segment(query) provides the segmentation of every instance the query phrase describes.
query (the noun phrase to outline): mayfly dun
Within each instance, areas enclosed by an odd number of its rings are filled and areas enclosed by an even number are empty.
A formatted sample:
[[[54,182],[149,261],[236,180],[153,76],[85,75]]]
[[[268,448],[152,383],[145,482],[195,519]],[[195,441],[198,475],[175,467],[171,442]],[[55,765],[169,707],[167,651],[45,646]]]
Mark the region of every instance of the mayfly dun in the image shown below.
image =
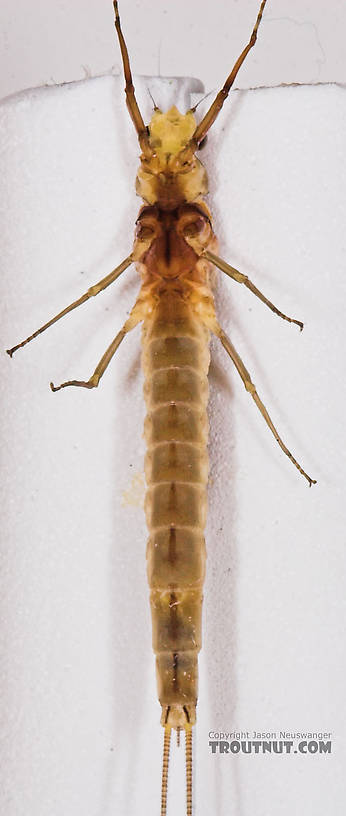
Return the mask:
[[[211,334],[219,340],[281,449],[310,486],[315,483],[290,452],[273,423],[241,358],[217,319],[212,288],[212,271],[216,268],[247,288],[277,315],[302,330],[303,324],[280,311],[249,278],[220,257],[209,208],[203,200],[209,189],[206,172],[196,153],[220,112],[246,56],[255,45],[266,2],[262,0],[251,36],[214,101],[198,123],[195,107],[182,114],[175,106],[164,112],[155,105],[150,124],[146,126],[136,99],[127,47],[120,23],[118,3],[114,1],[115,25],[122,58],[127,106],[136,132],[141,151],[135,191],[144,200],[137,219],[134,245],[125,259],[110,273],[20,343],[8,350],[9,357],[62,317],[105,289],[135,262],[141,279],[140,291],[129,316],[112,341],[88,380],[72,379],[50,387],[55,392],[70,386],[95,389],[126,334],[142,323],[142,363],[145,380],[144,393],[147,409],[145,436],[147,447],[145,466],[147,488],[145,509],[149,534],[147,559],[156,671],[164,739],[162,771],[161,816],[165,816],[167,808],[167,790],[171,732],[184,733],[186,750],[186,814],[192,815],[192,731],[196,720],[198,656],[201,645],[202,592],[205,569],[205,548],[204,535],[208,470],[207,441],[208,434],[207,407],[208,396],[209,342]]]

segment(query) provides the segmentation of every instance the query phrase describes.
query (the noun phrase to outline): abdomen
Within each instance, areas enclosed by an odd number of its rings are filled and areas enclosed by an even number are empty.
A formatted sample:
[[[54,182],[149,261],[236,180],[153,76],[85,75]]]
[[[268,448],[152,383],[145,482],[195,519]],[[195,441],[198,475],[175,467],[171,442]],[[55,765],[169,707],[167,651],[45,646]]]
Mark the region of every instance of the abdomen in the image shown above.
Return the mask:
[[[154,651],[156,655],[158,694],[162,709],[162,723],[178,727],[194,723],[197,697],[197,658],[201,645],[202,588],[205,569],[205,543],[203,534],[206,516],[206,487],[208,475],[207,439],[208,435],[207,404],[208,395],[209,333],[198,321],[187,303],[180,296],[171,294],[160,301],[152,318],[145,321],[143,329],[143,352],[142,361],[145,378],[144,392],[148,411],[145,422],[145,435],[147,446],[145,469],[148,488],[146,496],[146,517],[150,535],[147,550],[148,578],[150,587]]]

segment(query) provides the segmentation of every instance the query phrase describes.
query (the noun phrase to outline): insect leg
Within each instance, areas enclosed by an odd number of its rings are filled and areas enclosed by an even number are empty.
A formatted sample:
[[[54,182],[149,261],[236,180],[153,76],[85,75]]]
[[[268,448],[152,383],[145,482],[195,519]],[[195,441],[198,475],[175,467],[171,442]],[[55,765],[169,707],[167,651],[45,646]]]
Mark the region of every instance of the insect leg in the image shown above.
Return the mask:
[[[148,133],[136,100],[128,52],[125,40],[122,32],[117,0],[113,1],[115,16],[115,26],[119,42],[122,58],[125,82],[125,90],[127,106],[138,136],[140,146],[145,156],[149,157],[153,154],[149,145]]]
[[[299,326],[301,331],[302,331],[304,324],[300,321],[290,318],[279,310],[272,302],[268,300],[246,275],[242,273],[211,252],[205,250],[202,255],[210,262],[237,282],[242,283],[276,314],[285,320],[291,323],[294,323]]]
[[[106,288],[117,279],[133,261],[132,253],[114,270],[96,284],[91,287],[77,300],[65,308],[41,327],[23,341],[19,343],[12,348],[6,350],[10,357],[12,357],[15,351],[24,346],[68,313],[76,308],[83,303],[87,301],[90,297],[95,296]]]
[[[217,322],[213,325],[212,330],[220,340],[226,351],[232,360],[243,381],[246,390],[250,393],[272,433],[283,451],[299,471],[307,480],[310,486],[316,483],[316,480],[312,479],[303,469],[288,449],[280,437],[264,405],[258,395],[256,388],[251,379],[250,375],[229,338],[222,329]]]
[[[64,382],[58,386],[54,386],[52,382],[50,384],[51,390],[54,392],[59,390],[68,386],[76,386],[88,388],[90,389],[98,386],[98,384],[104,372],[108,366],[117,349],[127,333],[133,329],[143,318],[143,315],[140,306],[136,303],[129,317],[108,348],[102,357],[88,381],[81,381],[73,380]]]
[[[54,386],[52,382],[50,384],[51,390],[55,392],[67,386],[76,386],[89,388],[89,389],[97,387],[98,383],[118,347],[124,338],[126,333],[125,329],[123,327],[118,333],[102,357],[93,374],[88,381],[81,381],[73,380],[64,382],[58,386]]]

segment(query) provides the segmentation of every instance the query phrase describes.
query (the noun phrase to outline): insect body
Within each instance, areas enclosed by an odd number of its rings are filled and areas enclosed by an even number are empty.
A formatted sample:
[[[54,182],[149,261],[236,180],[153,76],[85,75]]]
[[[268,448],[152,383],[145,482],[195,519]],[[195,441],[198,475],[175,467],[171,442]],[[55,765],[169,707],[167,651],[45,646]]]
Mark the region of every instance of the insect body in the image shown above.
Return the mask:
[[[153,646],[156,657],[158,694],[162,709],[161,722],[164,728],[164,743],[161,816],[166,815],[168,761],[171,730],[184,731],[186,739],[187,815],[192,815],[192,728],[196,719],[197,687],[197,659],[201,644],[202,589],[205,569],[204,529],[206,514],[206,489],[208,474],[207,441],[208,429],[206,409],[208,396],[209,341],[211,332],[220,340],[281,448],[311,486],[313,481],[288,450],[273,424],[241,359],[217,320],[211,282],[211,268],[215,266],[248,288],[278,315],[302,328],[301,323],[284,315],[262,294],[246,276],[219,258],[210,212],[203,199],[208,190],[207,175],[195,153],[219,113],[245,57],[255,43],[266,0],[262,0],[251,38],[200,124],[196,122],[193,108],[183,115],[174,107],[165,113],[155,108],[150,124],[146,128],[136,101],[127,49],[121,28],[117,3],[114,1],[115,23],[123,60],[127,105],[137,133],[141,151],[136,190],[144,203],[138,216],[133,250],[116,269],[8,353],[12,354],[67,313],[105,289],[135,261],[141,278],[141,289],[131,313],[103,356],[89,380],[71,380],[50,388],[55,391],[71,385],[89,388],[96,387],[115,352],[129,331],[142,322],[143,364],[147,410],[145,433],[147,448],[145,467],[147,484],[146,513],[150,536],[147,553],[153,632]]]

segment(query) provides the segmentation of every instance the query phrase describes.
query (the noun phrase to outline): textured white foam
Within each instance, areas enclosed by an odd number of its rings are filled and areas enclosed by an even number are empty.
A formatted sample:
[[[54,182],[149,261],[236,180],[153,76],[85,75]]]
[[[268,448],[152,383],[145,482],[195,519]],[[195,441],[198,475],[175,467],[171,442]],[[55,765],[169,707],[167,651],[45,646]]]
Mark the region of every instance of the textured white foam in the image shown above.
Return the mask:
[[[344,356],[345,264],[345,156],[346,102],[343,88],[322,86],[236,92],[212,131],[201,158],[209,169],[211,197],[221,256],[243,271],[285,312],[306,322],[304,333],[280,320],[238,284],[222,279],[217,294],[219,313],[286,443],[319,484],[310,490],[278,448],[223,350],[214,346],[211,379],[211,473],[205,617],[197,740],[196,813],[245,816],[339,813],[342,807],[342,747],[329,757],[210,756],[209,730],[326,730],[341,738],[344,728],[344,591],[341,568],[344,564],[345,396]],[[2,662],[2,811],[8,816],[92,816],[158,812],[161,742],[145,568],[146,531],[142,509],[133,505],[143,469],[143,398],[139,362],[140,330],[126,338],[96,392],[70,388],[52,395],[48,381],[88,377],[133,304],[139,284],[133,268],[106,292],[73,313],[11,359],[2,354],[3,451]],[[111,270],[129,253],[139,201],[133,192],[139,147],[123,101],[123,80],[106,77],[60,87],[36,89],[8,99],[1,105],[2,253],[2,348],[15,344]],[[171,813],[183,813],[183,753],[172,750]],[[150,117],[149,79],[136,82],[146,118]],[[162,80],[151,87],[156,102],[163,107],[168,85]],[[180,106],[188,88],[180,81]],[[168,83],[174,101],[178,84]]]

